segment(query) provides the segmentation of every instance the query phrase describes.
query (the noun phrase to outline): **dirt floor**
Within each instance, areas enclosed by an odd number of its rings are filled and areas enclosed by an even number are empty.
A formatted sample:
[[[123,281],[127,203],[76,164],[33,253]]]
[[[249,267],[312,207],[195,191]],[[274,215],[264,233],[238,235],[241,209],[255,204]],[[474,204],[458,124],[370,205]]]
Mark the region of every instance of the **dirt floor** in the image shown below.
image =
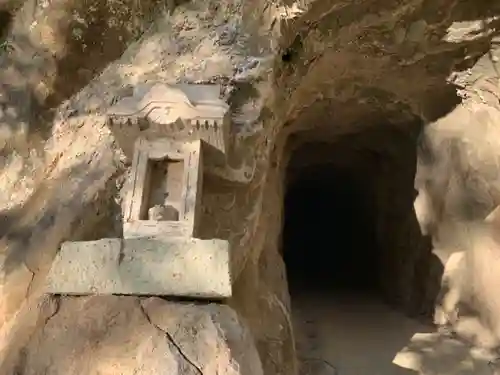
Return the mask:
[[[307,291],[296,291],[292,296],[292,305],[297,352],[301,363],[301,375],[464,375],[486,375],[497,374],[484,353],[452,338],[436,333],[434,329],[409,318],[385,305],[373,295],[358,293],[337,292],[329,294]]]

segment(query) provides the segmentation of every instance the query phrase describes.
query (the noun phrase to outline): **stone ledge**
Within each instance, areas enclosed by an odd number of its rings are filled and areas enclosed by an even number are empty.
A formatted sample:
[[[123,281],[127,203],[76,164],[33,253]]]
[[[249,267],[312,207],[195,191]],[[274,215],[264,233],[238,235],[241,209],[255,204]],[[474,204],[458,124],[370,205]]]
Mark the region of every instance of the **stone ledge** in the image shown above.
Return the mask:
[[[189,238],[192,231],[191,225],[189,223],[177,221],[166,221],[144,220],[140,220],[136,221],[128,222],[123,223],[123,235],[125,239],[133,238],[154,237],[159,236],[178,237]]]
[[[216,239],[208,240],[177,238],[131,238],[127,239],[104,239],[86,242],[65,242],[54,261],[47,280],[47,292],[53,294],[83,295],[96,294],[153,295],[221,299],[231,297],[232,291],[229,260],[229,246],[228,241]]]

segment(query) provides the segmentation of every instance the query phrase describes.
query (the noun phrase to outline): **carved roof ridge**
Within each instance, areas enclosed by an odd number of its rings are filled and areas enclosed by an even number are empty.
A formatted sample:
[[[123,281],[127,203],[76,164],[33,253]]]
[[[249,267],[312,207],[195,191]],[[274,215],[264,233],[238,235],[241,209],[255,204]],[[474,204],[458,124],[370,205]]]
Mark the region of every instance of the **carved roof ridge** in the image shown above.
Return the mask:
[[[184,106],[197,113],[203,107],[219,108],[225,112],[229,109],[229,105],[223,100],[213,94],[220,89],[215,85],[203,85],[169,84],[157,82],[135,87],[133,94],[122,98],[114,105],[108,109],[108,115],[123,116],[143,115],[155,109],[161,109],[174,108],[178,106]]]

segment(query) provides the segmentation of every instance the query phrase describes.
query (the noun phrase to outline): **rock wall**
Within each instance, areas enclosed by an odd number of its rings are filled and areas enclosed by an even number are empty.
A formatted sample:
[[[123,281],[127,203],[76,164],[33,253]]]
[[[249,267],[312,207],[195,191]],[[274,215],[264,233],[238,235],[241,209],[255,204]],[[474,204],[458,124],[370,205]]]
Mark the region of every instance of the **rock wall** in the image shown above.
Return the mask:
[[[257,351],[253,349],[252,336],[241,324],[235,312],[226,306],[215,305],[197,306],[190,304],[171,303],[157,298],[142,299],[110,296],[110,297],[69,298],[45,300],[42,308],[50,312],[43,329],[37,331],[31,336],[29,344],[22,350],[15,372],[26,374],[38,374],[41,368],[56,374],[108,373],[192,374],[212,373],[233,374],[263,374]]]
[[[198,306],[172,303],[154,298],[144,300],[124,297],[91,297],[85,298],[44,299],[41,308],[45,313],[43,330],[37,330],[30,338],[30,343],[22,350],[14,372],[37,375],[42,368],[57,374],[111,372],[130,373],[145,372],[159,374],[220,372],[230,374],[241,373],[262,374],[257,352],[252,350],[252,337],[241,325],[235,313],[229,307],[217,305]],[[73,314],[79,310],[78,318]]]
[[[449,327],[468,340],[482,346],[497,347],[500,343],[498,324],[500,316],[495,290],[498,280],[496,276],[500,244],[496,236],[498,222],[486,222],[499,204],[498,160],[499,156],[497,140],[498,132],[498,111],[499,105],[497,85],[491,87],[491,82],[498,82],[496,55],[498,51],[495,47],[490,54],[483,56],[461,81],[464,100],[454,111],[428,126],[422,135],[416,184],[419,191],[415,206],[422,230],[433,236],[433,252],[444,266],[445,272],[440,293],[437,301],[436,322]],[[454,300],[454,305],[450,307],[450,300]]]
[[[277,3],[203,2],[195,1],[177,6],[170,15],[161,16],[144,36],[81,91],[58,108],[59,116],[52,121],[42,155],[4,156],[6,191],[15,191],[16,208],[5,194],[3,220],[8,224],[2,238],[2,284],[1,355],[2,373],[31,374],[49,366],[56,374],[82,370],[64,368],[66,361],[57,359],[57,350],[37,343],[46,338],[45,328],[54,331],[78,315],[63,339],[67,346],[72,334],[96,334],[79,342],[84,346],[99,342],[102,331],[100,309],[116,328],[106,339],[110,346],[87,350],[88,355],[98,352],[93,365],[116,373],[126,370],[107,367],[110,360],[133,371],[140,364],[124,359],[129,352],[139,356],[146,348],[159,348],[169,370],[181,365],[197,372],[174,347],[172,342],[148,322],[134,297],[75,299],[61,297],[59,311],[44,311],[41,285],[62,240],[94,237],[92,229],[96,223],[111,222],[120,214],[120,179],[128,165],[106,123],[104,111],[122,95],[124,87],[151,79],[169,82],[223,82],[232,111],[234,148],[227,168],[213,167],[206,179],[203,201],[203,238],[228,238],[233,247],[234,296],[228,303],[252,335],[266,374],[296,373],[289,296],[280,246],[285,169],[290,156],[286,144],[292,134],[304,141],[328,139],[386,124],[402,127],[423,118],[433,154],[443,154],[439,162],[418,170],[416,189],[421,189],[420,181],[437,181],[428,215],[437,228],[448,218],[468,218],[470,214],[453,204],[453,193],[473,201],[496,189],[496,150],[477,129],[483,126],[495,134],[498,105],[495,49],[491,48],[499,10],[488,1],[374,1],[341,5],[331,0],[312,2],[302,9]],[[85,53],[82,43],[64,44],[68,23],[54,34],[54,54],[62,53],[59,64],[52,59],[40,70],[52,72],[48,80],[33,78],[33,82],[44,82],[47,88],[31,89],[42,108],[54,106],[80,88],[107,63],[122,53],[125,45],[116,41],[133,36],[141,27],[108,31],[99,18],[85,34],[98,39]],[[395,302],[410,310],[432,298],[431,253],[405,243],[415,234],[416,225],[408,219],[408,228],[389,246],[396,258],[392,267],[396,280]],[[236,318],[227,307],[188,307],[209,322],[207,331],[213,332],[213,312],[222,309],[221,324]],[[190,349],[206,367],[205,375],[230,361],[216,362],[190,339],[183,350]],[[452,138],[462,156],[456,175],[447,175],[447,181],[438,181],[455,161],[447,146]],[[136,327],[147,326],[154,337],[151,342],[123,327],[125,316],[130,316]],[[167,315],[175,320],[185,313],[180,306],[157,300],[157,304],[173,308]],[[2,56],[9,72],[23,59],[15,53]],[[24,176],[35,166],[43,178],[26,183]],[[457,185],[455,190],[442,190],[458,176],[473,184]],[[492,198],[472,215],[477,218],[497,202]],[[59,13],[53,9],[47,14],[63,16],[74,9],[64,3]],[[140,361],[151,368],[137,370],[155,372],[164,363]],[[258,375],[259,368],[241,366],[239,371]],[[126,3],[121,14],[128,17],[135,5]],[[108,59],[88,53],[94,51],[111,51]],[[206,333],[210,343],[221,342],[218,334]],[[251,339],[234,339],[252,351]],[[16,77],[24,76],[23,87],[30,87],[30,75],[19,73]],[[397,218],[386,212],[385,226]],[[120,230],[112,225],[107,232],[115,235]],[[130,346],[122,347],[122,340],[132,339]],[[192,324],[183,320],[179,326],[185,329]],[[17,21],[29,35],[26,22]],[[494,165],[483,171],[484,161]],[[52,337],[55,346],[64,341]],[[144,14],[158,10],[152,5]],[[110,9],[101,9],[105,19]],[[104,47],[117,43],[116,50]],[[394,148],[398,155],[407,151]],[[380,203],[389,197],[379,196]]]
[[[54,357],[58,351],[51,349],[41,357],[37,357],[38,346],[35,342],[66,306],[69,319],[73,319],[84,302],[77,299],[74,306],[66,297],[62,298],[60,310],[48,308],[43,294],[45,278],[61,242],[68,239],[81,240],[120,236],[121,199],[126,193],[122,183],[128,161],[116,143],[111,128],[107,127],[106,109],[127,92],[129,86],[153,78],[168,82],[209,82],[226,77],[235,82],[227,88],[234,91],[231,102],[235,116],[235,127],[240,131],[235,140],[236,153],[231,168],[217,171],[227,181],[226,185],[215,182],[206,186],[205,236],[228,238],[225,217],[221,214],[221,228],[212,226],[214,216],[231,208],[231,199],[242,200],[242,210],[251,207],[244,193],[252,180],[253,156],[239,152],[238,148],[254,131],[255,120],[259,113],[257,97],[255,103],[238,100],[238,96],[247,89],[253,90],[253,83],[239,86],[266,72],[266,54],[270,49],[267,29],[272,21],[273,10],[242,6],[235,2],[223,7],[219,2],[198,2],[160,17],[143,38],[129,48],[122,58],[107,68],[100,76],[58,109],[41,155],[18,154],[20,147],[12,147],[12,136],[7,132],[5,143],[16,151],[6,155],[4,173],[5,189],[18,192],[14,203],[9,193],[5,193],[3,219],[7,225],[2,230],[2,270],[1,373],[37,373],[42,366],[66,373],[63,364],[43,362]],[[199,365],[206,373],[228,371],[259,374],[261,362],[245,349],[245,359],[236,360],[239,345],[253,347],[255,342],[221,332],[220,345],[215,336],[207,338],[210,346],[224,351],[223,345],[227,345],[232,355],[220,363],[222,351],[210,355],[200,354]],[[163,336],[157,344],[165,350],[172,350],[170,368],[153,359],[149,365],[152,371],[170,371],[180,365],[179,372],[189,367]],[[246,321],[231,323],[231,309],[220,307],[225,310],[216,326],[232,324],[236,329]],[[77,70],[56,70],[53,83],[66,74],[66,80],[78,82]],[[74,327],[85,330],[89,318],[99,326],[99,322],[84,313]],[[99,303],[105,318],[107,308],[114,309],[114,300],[101,299]],[[64,98],[66,94],[52,86],[46,98]],[[22,186],[35,166],[42,169],[40,176]],[[116,362],[112,351],[100,352],[103,367],[106,361]],[[6,63],[15,68],[19,55],[4,55]],[[184,341],[195,357],[200,350],[190,346],[198,339],[193,337]],[[139,356],[144,343],[138,338],[131,351]],[[124,298],[124,309],[137,304],[138,298]],[[179,329],[192,329],[192,321],[179,322]],[[130,371],[145,371],[141,361],[136,369],[130,361]],[[251,29],[252,25],[262,26],[262,36]],[[195,314],[203,314],[203,307],[191,306]],[[106,37],[91,25],[90,34]],[[248,25],[241,22],[243,14],[249,16]],[[119,334],[130,334],[129,328],[121,328]],[[238,237],[245,235],[239,229],[232,232]],[[185,312],[172,312],[172,317],[185,315]],[[249,41],[249,33],[254,33],[257,37]],[[126,355],[118,350],[117,357],[122,358]],[[14,173],[15,183],[8,184]],[[282,311],[280,304],[271,308]],[[233,191],[240,189],[237,199]],[[82,68],[87,61],[81,58]],[[254,48],[254,55],[246,53]],[[69,336],[60,341],[67,343]],[[111,311],[108,318],[115,319]],[[245,369],[246,361],[252,365]],[[259,44],[259,35],[264,42]]]
[[[30,0],[23,3],[11,1],[0,8],[12,16],[9,32],[4,41],[5,47],[0,55],[0,63],[2,67],[0,91],[2,99],[3,115],[1,119],[2,147],[7,146],[25,154],[27,147],[33,147],[33,133],[43,140],[50,137],[54,115],[54,109],[85,86],[94,77],[102,72],[110,62],[120,57],[131,42],[143,33],[149,26],[158,11],[163,11],[165,5],[161,2],[143,2],[139,5],[135,2],[98,2],[82,3],[70,1],[57,1],[39,2]],[[13,143],[13,138],[18,140]]]

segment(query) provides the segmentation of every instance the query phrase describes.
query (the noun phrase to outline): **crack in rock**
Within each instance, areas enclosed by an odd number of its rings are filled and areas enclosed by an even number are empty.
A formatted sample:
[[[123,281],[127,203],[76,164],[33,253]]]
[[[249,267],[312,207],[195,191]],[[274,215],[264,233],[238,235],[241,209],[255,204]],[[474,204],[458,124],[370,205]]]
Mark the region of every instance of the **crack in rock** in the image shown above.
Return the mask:
[[[50,312],[44,320],[43,326],[45,327],[53,317],[55,317],[60,310],[61,304],[61,297],[59,296],[51,296],[47,302],[49,309],[51,306],[50,302],[53,302],[54,307],[52,312]]]
[[[36,275],[34,271],[27,265],[26,261],[24,261],[24,265],[26,268],[31,274],[31,278],[27,287],[25,295],[25,299],[27,299],[29,297],[31,289],[33,285],[34,280]]]
[[[172,335],[167,331],[163,329],[152,321],[149,315],[140,300],[138,302],[141,311],[145,318],[148,322],[150,324],[165,335],[170,343],[175,347],[179,354],[188,364],[194,368],[198,375],[204,375],[204,374],[200,367],[193,362],[183,351],[181,347],[177,344]]]

